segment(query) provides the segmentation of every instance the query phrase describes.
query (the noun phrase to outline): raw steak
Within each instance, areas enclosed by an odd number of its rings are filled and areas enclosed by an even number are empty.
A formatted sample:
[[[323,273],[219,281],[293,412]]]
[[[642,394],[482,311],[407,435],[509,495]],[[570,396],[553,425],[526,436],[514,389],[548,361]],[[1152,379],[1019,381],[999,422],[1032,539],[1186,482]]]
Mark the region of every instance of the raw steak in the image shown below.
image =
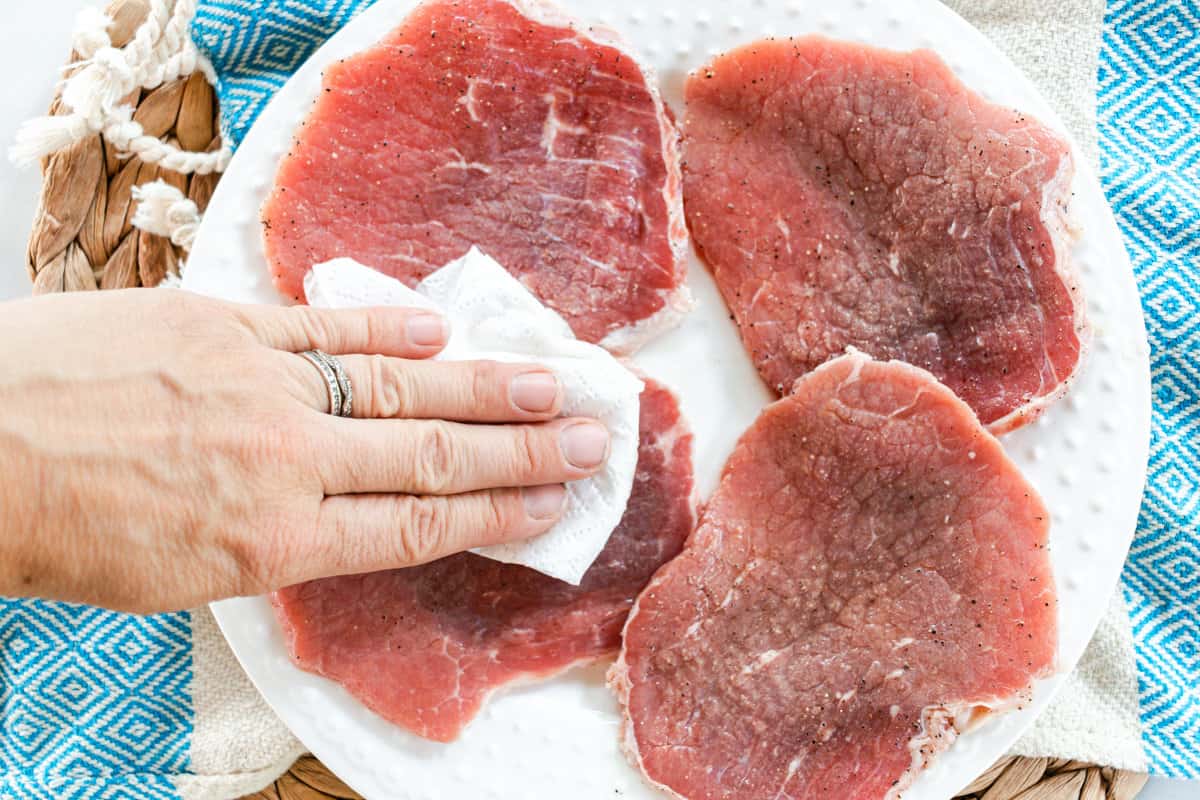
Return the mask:
[[[345,255],[413,285],[475,244],[507,267],[542,301],[566,318],[578,337],[626,353],[678,318],[691,305],[685,282],[687,236],[682,207],[677,133],[651,80],[614,36],[591,28],[585,33],[548,5],[500,0],[442,0],[422,4],[376,47],[333,65],[324,75],[323,91],[279,168],[275,190],[263,209],[265,250],[278,288],[300,301],[303,276],[313,264]]]
[[[442,742],[453,740],[477,713],[491,692],[513,681],[546,677],[618,650],[621,630],[634,599],[657,568],[677,554],[693,526],[691,438],[672,393],[648,381],[641,400],[641,434],[637,474],[626,515],[577,588],[522,566],[501,563],[472,554],[462,554],[414,568],[314,581],[277,592],[272,598],[294,661],[302,668],[337,681],[380,715],[422,736]]]
[[[878,358],[903,360],[929,370],[967,402],[995,434],[1020,427],[1060,395],[1079,363],[1085,337],[1084,305],[1069,259],[1065,213],[1073,170],[1068,144],[1024,113],[988,103],[961,83],[931,51],[900,53],[816,37],[761,41],[719,57],[689,77],[686,88],[684,191],[688,223],[763,378],[781,394],[800,376],[852,345]]]
[[[609,677],[625,705],[625,746],[652,781],[688,800],[795,799],[877,800],[896,796],[973,715],[1018,704],[1033,680],[1051,672],[1056,652],[1056,600],[1047,548],[1047,512],[1031,487],[967,406],[926,372],[901,362],[878,362],[854,353],[827,363],[799,381],[792,394],[768,407],[744,434],[683,553],[655,575],[628,618],[621,657]]]

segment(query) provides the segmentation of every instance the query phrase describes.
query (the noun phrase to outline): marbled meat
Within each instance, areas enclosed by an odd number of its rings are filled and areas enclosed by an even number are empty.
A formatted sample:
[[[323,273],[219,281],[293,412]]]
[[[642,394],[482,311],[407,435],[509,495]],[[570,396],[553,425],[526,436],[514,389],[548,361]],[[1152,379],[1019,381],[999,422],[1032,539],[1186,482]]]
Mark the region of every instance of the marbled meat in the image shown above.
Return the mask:
[[[545,3],[501,0],[435,0],[422,4],[376,46],[328,67],[319,97],[279,167],[275,188],[263,210],[265,249],[277,287],[287,296],[301,301],[303,277],[313,264],[345,255],[412,285],[476,245],[507,267],[544,303],[564,316],[578,337],[626,354],[678,319],[691,306],[685,279],[687,234],[683,215],[677,132],[651,78],[612,33],[579,26]]]

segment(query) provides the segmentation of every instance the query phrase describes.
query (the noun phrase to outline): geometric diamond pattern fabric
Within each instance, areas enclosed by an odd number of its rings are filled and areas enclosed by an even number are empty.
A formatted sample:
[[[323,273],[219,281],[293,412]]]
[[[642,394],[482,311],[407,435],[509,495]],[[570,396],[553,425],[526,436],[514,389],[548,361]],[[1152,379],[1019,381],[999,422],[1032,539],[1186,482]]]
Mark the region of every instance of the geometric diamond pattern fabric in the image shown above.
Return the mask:
[[[374,0],[216,0],[201,0],[192,27],[192,35],[199,48],[208,56],[219,76],[217,91],[222,115],[222,129],[236,147],[273,94],[320,45],[356,14],[372,4]]]
[[[1123,576],[1135,643],[1143,743],[1152,772],[1200,779],[1200,167],[1200,4],[1195,0],[1117,0],[1108,4],[1099,75],[1098,118],[1104,188],[1118,218],[1137,275],[1150,340],[1153,387],[1152,439],[1146,490],[1137,533]]]
[[[114,613],[80,605],[0,598],[0,798],[176,798],[170,775],[188,771],[192,715],[190,688],[192,673],[190,615],[185,612],[143,617]]]

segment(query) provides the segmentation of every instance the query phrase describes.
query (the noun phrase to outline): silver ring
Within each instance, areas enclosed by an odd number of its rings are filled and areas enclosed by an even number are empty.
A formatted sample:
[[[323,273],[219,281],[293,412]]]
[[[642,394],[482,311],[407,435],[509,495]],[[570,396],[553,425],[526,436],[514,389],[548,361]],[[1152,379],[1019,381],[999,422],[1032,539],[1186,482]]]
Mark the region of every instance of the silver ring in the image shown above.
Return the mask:
[[[319,350],[314,350],[314,354],[326,362],[334,371],[338,384],[341,396],[341,403],[338,415],[344,417],[352,417],[353,391],[349,376],[338,358]]]
[[[342,416],[342,394],[340,384],[336,373],[327,360],[325,354],[317,350],[310,350],[299,353],[300,356],[316,367],[325,383],[330,405],[329,413],[336,416]]]

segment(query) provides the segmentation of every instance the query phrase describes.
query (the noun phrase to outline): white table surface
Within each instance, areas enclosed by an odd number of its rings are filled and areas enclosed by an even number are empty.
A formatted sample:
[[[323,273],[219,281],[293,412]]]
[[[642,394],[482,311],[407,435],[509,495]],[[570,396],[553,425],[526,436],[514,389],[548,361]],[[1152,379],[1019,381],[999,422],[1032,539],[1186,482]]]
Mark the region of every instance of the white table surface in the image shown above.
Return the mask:
[[[0,154],[5,154],[20,121],[43,112],[51,94],[58,70],[69,51],[69,33],[76,10],[86,3],[82,0],[40,0],[32,3],[13,3],[6,11],[7,22],[0,31],[0,75],[7,76],[7,85],[0,93]],[[27,237],[35,205],[39,179],[36,169],[18,170],[0,156],[0,301],[28,295],[30,286],[24,264]],[[1146,800],[1196,800],[1200,795],[1200,785],[1154,778],[1140,797]]]

